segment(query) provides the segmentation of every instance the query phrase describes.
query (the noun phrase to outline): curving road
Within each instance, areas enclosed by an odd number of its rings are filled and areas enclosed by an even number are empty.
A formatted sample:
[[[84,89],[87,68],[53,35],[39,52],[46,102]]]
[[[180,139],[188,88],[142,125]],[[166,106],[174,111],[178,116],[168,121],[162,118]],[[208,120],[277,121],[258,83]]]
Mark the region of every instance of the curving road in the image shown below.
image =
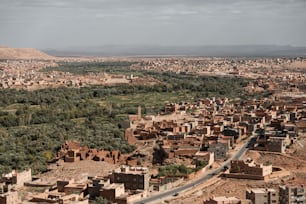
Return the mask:
[[[216,169],[208,171],[201,177],[185,185],[172,189],[168,191],[159,193],[135,202],[135,204],[143,204],[159,202],[164,199],[171,196],[175,196],[179,195],[179,193],[190,189],[204,182],[213,177],[217,174],[224,170],[224,167],[230,165],[231,160],[235,160],[241,158],[246,152],[254,143],[256,138],[252,137],[251,137],[246,144],[243,145],[240,150],[236,152],[233,156],[226,161],[219,167]]]

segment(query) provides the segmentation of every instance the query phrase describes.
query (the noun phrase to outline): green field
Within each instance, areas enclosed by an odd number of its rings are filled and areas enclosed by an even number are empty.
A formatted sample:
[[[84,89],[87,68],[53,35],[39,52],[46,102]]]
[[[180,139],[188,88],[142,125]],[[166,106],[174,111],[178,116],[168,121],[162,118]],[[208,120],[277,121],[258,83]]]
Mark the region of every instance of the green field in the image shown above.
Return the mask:
[[[143,93],[124,95],[115,95],[107,97],[101,100],[93,100],[97,103],[106,107],[108,107],[111,105],[118,107],[116,108],[125,107],[132,107],[131,113],[136,113],[138,105],[139,107],[140,105],[143,109],[145,114],[155,114],[158,112],[162,111],[163,108],[166,103],[186,101],[194,101],[194,96],[190,94],[186,93],[183,92],[178,94],[173,92],[171,93],[158,93],[154,92],[156,93]]]

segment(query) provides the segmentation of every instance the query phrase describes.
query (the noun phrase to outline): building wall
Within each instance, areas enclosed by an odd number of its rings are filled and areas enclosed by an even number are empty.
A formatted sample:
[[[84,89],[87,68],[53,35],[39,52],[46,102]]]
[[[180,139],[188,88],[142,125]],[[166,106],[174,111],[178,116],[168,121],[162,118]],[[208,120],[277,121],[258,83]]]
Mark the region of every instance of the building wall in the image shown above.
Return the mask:
[[[134,135],[133,134],[133,129],[129,128],[128,127],[125,131],[125,138],[128,142],[130,144],[135,144],[137,140],[136,139]]]
[[[59,204],[65,204],[76,203],[78,199],[78,195],[74,194],[70,195],[68,195],[64,196],[59,199]]]
[[[102,188],[100,191],[100,196],[106,199],[111,202],[115,202],[116,198],[117,197],[118,197],[124,194],[125,193],[125,189],[123,184],[117,184],[117,185],[113,187],[115,188]]]
[[[267,166],[263,165],[262,168],[262,176],[266,176],[271,174],[272,173],[273,169],[272,165],[265,165]]]
[[[22,172],[17,172],[16,181],[16,185],[23,186],[25,182],[31,182],[32,180],[32,178],[31,169],[27,170],[26,170]]]
[[[253,175],[264,176],[268,175],[272,173],[272,165],[263,166],[265,165],[263,165],[249,166],[249,164],[244,162],[245,161],[239,160],[235,160],[231,161],[231,166],[230,173],[241,173]]]
[[[284,153],[286,148],[285,141],[281,139],[271,139],[271,140],[267,142],[267,151],[276,152]]]
[[[304,186],[280,186],[279,191],[279,198],[280,204],[285,204],[289,203],[302,204],[306,203],[306,198],[305,200],[306,194],[306,190]]]
[[[241,174],[236,174],[228,173],[230,174],[225,174],[226,177],[229,178],[245,179],[260,180],[265,180],[265,177],[257,175]]]
[[[14,204],[18,203],[18,192],[16,191],[11,191],[7,193],[6,194],[0,195],[0,204]]]
[[[208,161],[208,165],[212,165],[214,163],[215,159],[214,152],[210,152]]]
[[[115,189],[101,189],[100,192],[100,196],[106,199],[112,203],[115,202],[115,197],[116,199],[115,193]]]
[[[125,193],[125,190],[124,185],[118,185],[115,190],[115,196],[118,197]]]
[[[127,202],[128,204],[132,204],[136,202],[135,201],[142,199],[146,196],[144,193],[137,193],[139,194],[132,195],[127,197]]]
[[[274,204],[279,204],[279,196],[278,192],[274,191],[272,192],[270,192],[269,195],[269,203]]]
[[[125,188],[128,190],[145,190],[149,189],[149,184],[150,176],[149,176],[147,168],[141,167],[137,167],[121,166],[121,167],[113,172],[112,177],[112,183],[123,183]]]
[[[114,182],[117,183],[123,183],[126,189],[131,190],[135,190],[140,189],[145,190],[149,188],[149,175],[147,174],[138,174],[120,173],[116,173],[115,171],[114,176]]]
[[[251,200],[253,204],[279,204],[279,197],[277,191],[273,189],[266,189],[263,188],[259,189],[251,189],[246,191],[246,199],[247,199]]]
[[[252,191],[248,192],[247,190],[246,199],[247,199],[251,200],[253,204],[264,204],[264,203],[268,204],[268,194],[267,192],[259,193],[255,193]]]
[[[57,181],[57,186],[58,192],[64,192],[64,187],[69,184],[69,181]]]

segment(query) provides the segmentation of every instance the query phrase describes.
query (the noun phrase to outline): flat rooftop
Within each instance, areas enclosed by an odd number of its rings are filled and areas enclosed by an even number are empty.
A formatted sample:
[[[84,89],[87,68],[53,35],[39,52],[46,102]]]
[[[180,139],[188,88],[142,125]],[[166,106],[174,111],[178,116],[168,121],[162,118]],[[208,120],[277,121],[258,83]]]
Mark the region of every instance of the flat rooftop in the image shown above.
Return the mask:
[[[220,201],[239,201],[241,200],[235,197],[229,197],[221,196],[219,197],[215,197],[211,200],[222,202]]]
[[[121,167],[114,170],[115,173],[119,173],[132,174],[143,174],[148,173],[148,168],[146,167],[135,167],[125,166],[121,166]]]
[[[119,187],[123,187],[125,185],[122,183],[113,183],[102,187],[102,189],[115,189]]]

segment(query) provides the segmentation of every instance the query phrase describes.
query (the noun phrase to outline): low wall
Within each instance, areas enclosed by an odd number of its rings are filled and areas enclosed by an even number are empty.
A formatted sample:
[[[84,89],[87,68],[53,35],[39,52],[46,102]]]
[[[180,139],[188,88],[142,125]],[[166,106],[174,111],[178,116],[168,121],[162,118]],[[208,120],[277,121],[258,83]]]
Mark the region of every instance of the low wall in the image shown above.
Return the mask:
[[[181,178],[173,182],[170,182],[166,184],[159,186],[159,192],[165,191],[170,189],[176,187],[182,183],[183,183],[184,179],[184,177]]]
[[[24,184],[25,186],[34,187],[53,187],[55,186],[56,188],[56,182],[52,183],[35,182],[35,181],[33,182],[25,182]]]
[[[258,180],[265,180],[265,177],[264,176],[254,175],[239,174],[237,173],[228,173],[230,174],[225,174],[224,173],[225,177],[230,178],[245,179]]]

